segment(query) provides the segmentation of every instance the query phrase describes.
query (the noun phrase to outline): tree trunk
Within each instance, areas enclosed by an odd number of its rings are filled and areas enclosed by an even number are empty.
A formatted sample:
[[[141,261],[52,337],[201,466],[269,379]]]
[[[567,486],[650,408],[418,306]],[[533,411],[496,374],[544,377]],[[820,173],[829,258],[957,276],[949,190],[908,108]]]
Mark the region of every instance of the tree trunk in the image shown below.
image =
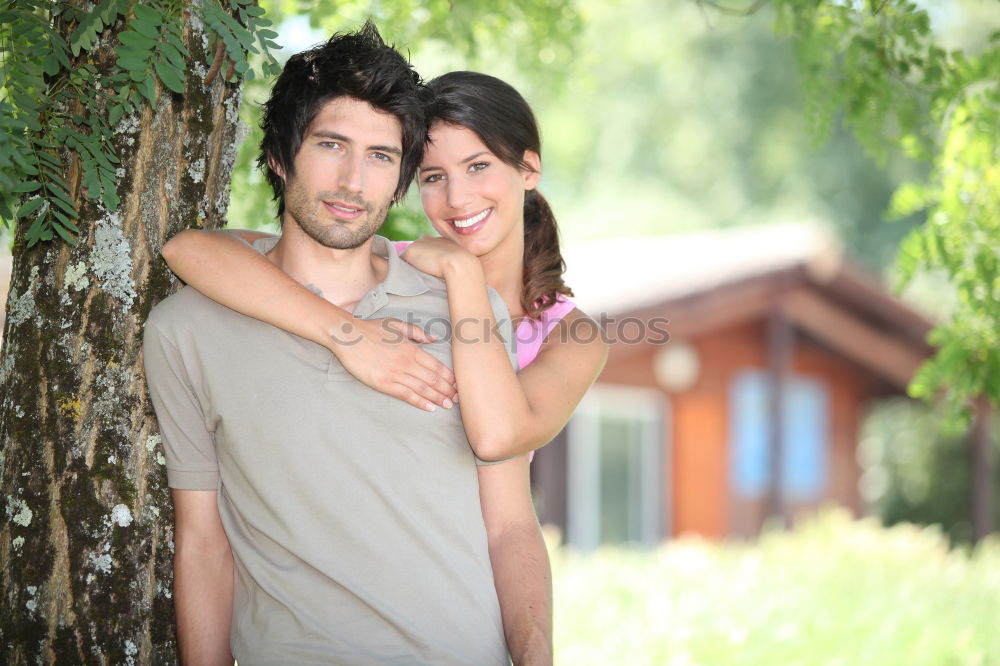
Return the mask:
[[[142,373],[142,327],[152,306],[178,286],[158,254],[164,240],[186,226],[220,226],[228,204],[228,184],[237,144],[239,85],[224,83],[224,70],[204,84],[216,52],[206,45],[200,21],[185,20],[184,39],[190,53],[184,96],[159,87],[156,107],[120,121],[115,138],[121,162],[118,191],[123,203],[114,215],[80,197],[80,168],[64,153],[65,175],[80,209],[80,234],[75,248],[57,240],[26,248],[23,224],[15,234],[12,276],[0,364],[0,487],[5,497],[5,516],[0,535],[0,664],[48,663],[139,664],[175,662],[171,564],[173,548],[172,506],[166,484],[163,451]],[[80,55],[102,68],[113,66],[120,22],[100,35],[96,47]]]
[[[986,395],[980,397],[975,401],[974,421],[970,434],[970,441],[972,457],[972,480],[973,498],[972,507],[973,543],[977,543],[995,531],[996,513],[996,453],[991,403]]]

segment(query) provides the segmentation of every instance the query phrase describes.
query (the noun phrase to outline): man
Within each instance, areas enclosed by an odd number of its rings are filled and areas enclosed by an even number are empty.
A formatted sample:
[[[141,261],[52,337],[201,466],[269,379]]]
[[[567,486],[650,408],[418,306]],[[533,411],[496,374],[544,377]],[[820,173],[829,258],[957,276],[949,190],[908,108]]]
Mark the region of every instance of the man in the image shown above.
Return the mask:
[[[148,320],[144,349],[147,377],[163,435],[176,516],[175,599],[182,662],[189,664],[327,664],[502,664],[551,662],[550,595],[547,561],[530,502],[525,457],[477,468],[456,409],[421,411],[359,383],[324,348],[224,308],[188,287],[160,303]],[[281,269],[363,320],[391,317],[428,322],[448,315],[443,282],[409,267],[376,232],[392,202],[404,192],[420,159],[425,130],[418,99],[419,79],[402,57],[384,43],[372,25],[342,36],[289,60],[265,108],[262,160],[279,201],[283,236],[255,243]],[[449,344],[437,341],[423,347],[442,361],[450,360]],[[508,320],[500,298],[492,294],[498,322]]]

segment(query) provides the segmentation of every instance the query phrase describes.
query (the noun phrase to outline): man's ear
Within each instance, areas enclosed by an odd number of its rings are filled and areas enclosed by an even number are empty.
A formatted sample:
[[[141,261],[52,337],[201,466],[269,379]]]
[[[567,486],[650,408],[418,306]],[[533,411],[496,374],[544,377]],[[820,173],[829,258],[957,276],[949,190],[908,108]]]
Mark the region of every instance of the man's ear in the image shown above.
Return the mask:
[[[541,162],[539,154],[531,150],[525,150],[523,156],[523,162],[529,167],[527,170],[523,169],[522,170],[526,190],[531,190],[536,187],[540,178]]]
[[[277,163],[273,157],[268,156],[267,161],[268,165],[274,173],[276,173],[284,182],[285,176],[284,169]]]

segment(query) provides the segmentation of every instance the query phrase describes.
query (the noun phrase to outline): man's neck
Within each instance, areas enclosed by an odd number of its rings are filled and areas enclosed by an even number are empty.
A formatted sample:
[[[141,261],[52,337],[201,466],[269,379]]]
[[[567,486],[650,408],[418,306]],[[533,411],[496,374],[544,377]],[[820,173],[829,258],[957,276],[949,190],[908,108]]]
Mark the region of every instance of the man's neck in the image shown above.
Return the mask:
[[[385,279],[388,268],[388,260],[375,254],[372,248],[374,237],[354,249],[336,249],[323,246],[304,233],[294,221],[286,221],[283,227],[281,238],[268,254],[268,258],[302,285],[320,293],[325,299],[351,312],[367,292]]]

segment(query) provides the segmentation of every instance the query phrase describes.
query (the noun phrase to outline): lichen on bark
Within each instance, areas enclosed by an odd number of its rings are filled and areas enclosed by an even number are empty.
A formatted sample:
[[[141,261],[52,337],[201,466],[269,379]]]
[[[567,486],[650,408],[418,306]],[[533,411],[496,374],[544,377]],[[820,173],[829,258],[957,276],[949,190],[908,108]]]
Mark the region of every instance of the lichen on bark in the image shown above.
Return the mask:
[[[0,664],[68,663],[137,664],[176,662],[171,594],[172,510],[165,478],[162,446],[142,374],[141,329],[153,305],[177,287],[158,252],[167,238],[186,226],[220,226],[224,219],[237,125],[230,110],[239,105],[239,88],[218,78],[206,87],[201,78],[189,83],[183,97],[159,89],[156,107],[120,121],[114,140],[120,159],[119,210],[113,214],[73,192],[80,212],[78,244],[40,243],[28,249],[22,228],[16,229],[10,297],[0,360],[0,489],[6,518],[0,527]],[[101,67],[114,66],[117,24],[103,33],[93,49],[80,55]],[[184,29],[191,71],[212,57],[197,26],[189,22]]]

